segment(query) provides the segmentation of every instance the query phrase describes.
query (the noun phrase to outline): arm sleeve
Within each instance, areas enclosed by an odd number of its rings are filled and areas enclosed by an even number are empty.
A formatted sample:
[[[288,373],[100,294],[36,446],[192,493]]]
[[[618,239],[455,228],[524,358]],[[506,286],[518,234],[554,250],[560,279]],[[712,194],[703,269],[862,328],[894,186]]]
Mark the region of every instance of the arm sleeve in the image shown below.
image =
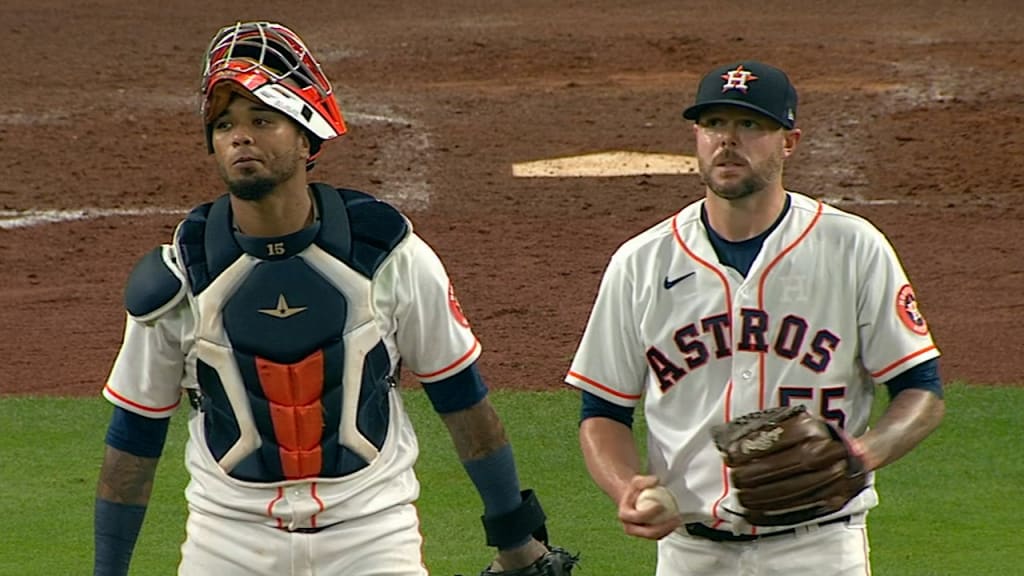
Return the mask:
[[[465,369],[445,379],[436,381],[424,386],[424,390],[436,412],[440,414],[445,414],[463,410],[475,405],[487,395],[488,391],[475,362]]]
[[[411,234],[394,252],[375,280],[374,297],[379,309],[393,311],[391,317],[381,319],[386,325],[385,329],[394,331],[398,350],[404,366],[426,385],[449,378],[472,365],[480,355],[481,348],[463,312],[444,266],[433,250],[415,234]]]
[[[885,382],[890,398],[894,398],[904,390],[913,389],[921,389],[931,391],[940,398],[944,397],[942,385],[938,370],[938,358],[932,358],[905,371]]]
[[[865,366],[876,383],[884,382],[917,365],[940,355],[935,345],[913,289],[892,246],[878,229],[872,229],[870,234],[864,234],[862,249],[860,253],[861,265],[858,280],[858,324],[860,332],[861,354]]]
[[[133,551],[142,526],[147,506],[124,504],[97,498],[94,504],[94,576],[127,576]]]
[[[646,382],[647,364],[635,308],[640,305],[634,291],[634,277],[626,260],[616,255],[611,261],[602,279],[592,311],[580,343],[565,380],[569,384],[620,406],[632,407],[640,400]]]
[[[166,439],[169,426],[169,418],[148,418],[128,411],[115,405],[106,436],[106,444],[121,451],[137,456],[147,458],[157,458],[161,456]]]
[[[627,407],[607,401],[591,393],[584,391],[582,393],[581,412],[580,421],[593,417],[603,417],[612,419],[632,428],[634,409],[633,407]]]
[[[492,517],[508,513],[516,509],[522,502],[518,475],[512,448],[508,443],[484,457],[474,460],[463,461],[463,465],[468,475],[479,493],[485,507],[485,516]]]

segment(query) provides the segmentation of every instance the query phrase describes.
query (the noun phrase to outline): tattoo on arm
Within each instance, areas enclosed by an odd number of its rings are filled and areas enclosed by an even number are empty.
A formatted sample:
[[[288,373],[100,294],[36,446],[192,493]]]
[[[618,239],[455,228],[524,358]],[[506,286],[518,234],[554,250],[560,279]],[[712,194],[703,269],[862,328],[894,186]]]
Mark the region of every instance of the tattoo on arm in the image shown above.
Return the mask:
[[[446,425],[452,438],[461,461],[475,460],[483,457],[508,443],[508,439],[503,425],[488,398],[485,398],[473,406],[464,410],[442,415],[442,419]]]
[[[147,458],[136,456],[106,445],[106,450],[97,488],[96,497],[113,502],[145,506],[149,501],[158,462],[159,458]]]

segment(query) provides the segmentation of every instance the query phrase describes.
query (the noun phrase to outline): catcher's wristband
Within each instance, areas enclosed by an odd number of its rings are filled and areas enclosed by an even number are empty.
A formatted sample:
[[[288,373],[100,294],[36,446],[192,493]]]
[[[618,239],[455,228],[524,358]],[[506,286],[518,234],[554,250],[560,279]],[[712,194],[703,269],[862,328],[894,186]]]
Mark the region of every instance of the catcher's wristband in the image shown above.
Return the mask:
[[[533,536],[543,543],[547,544],[547,533],[545,525],[546,517],[536,496],[532,490],[521,490],[522,502],[515,510],[493,517],[481,516],[484,527],[488,546],[497,547],[501,549],[507,548],[520,544],[529,537]]]

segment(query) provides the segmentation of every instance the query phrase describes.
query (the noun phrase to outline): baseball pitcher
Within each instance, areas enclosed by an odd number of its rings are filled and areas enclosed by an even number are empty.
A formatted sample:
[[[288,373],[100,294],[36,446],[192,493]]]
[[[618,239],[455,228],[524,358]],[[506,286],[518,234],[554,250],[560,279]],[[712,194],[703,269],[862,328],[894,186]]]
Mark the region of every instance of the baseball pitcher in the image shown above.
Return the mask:
[[[682,114],[693,123],[696,153],[706,196],[625,243],[611,257],[566,382],[582,390],[581,447],[591,476],[618,506],[618,517],[628,535],[658,540],[658,575],[869,576],[866,515],[878,502],[873,473],[911,450],[939,425],[944,411],[936,348],[914,291],[892,246],[878,229],[864,219],[783,187],[783,165],[800,143],[801,131],[796,125],[797,93],[784,71],[760,62],[742,61],[715,68],[700,80],[695,103]],[[641,465],[631,430],[634,408],[643,408],[648,426],[646,467]],[[876,385],[885,384],[892,402],[879,420],[868,426]],[[648,496],[660,486],[672,497]]]

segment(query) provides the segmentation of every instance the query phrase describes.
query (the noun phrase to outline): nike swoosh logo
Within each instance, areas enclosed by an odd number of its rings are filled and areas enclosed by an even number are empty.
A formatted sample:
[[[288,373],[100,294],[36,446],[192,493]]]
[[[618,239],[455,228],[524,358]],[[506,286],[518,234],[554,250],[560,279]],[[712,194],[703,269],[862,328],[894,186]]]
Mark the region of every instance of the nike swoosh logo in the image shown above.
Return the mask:
[[[666,290],[670,289],[680,282],[694,275],[696,271],[694,271],[671,280],[668,276],[665,277],[664,282],[664,287]]]

